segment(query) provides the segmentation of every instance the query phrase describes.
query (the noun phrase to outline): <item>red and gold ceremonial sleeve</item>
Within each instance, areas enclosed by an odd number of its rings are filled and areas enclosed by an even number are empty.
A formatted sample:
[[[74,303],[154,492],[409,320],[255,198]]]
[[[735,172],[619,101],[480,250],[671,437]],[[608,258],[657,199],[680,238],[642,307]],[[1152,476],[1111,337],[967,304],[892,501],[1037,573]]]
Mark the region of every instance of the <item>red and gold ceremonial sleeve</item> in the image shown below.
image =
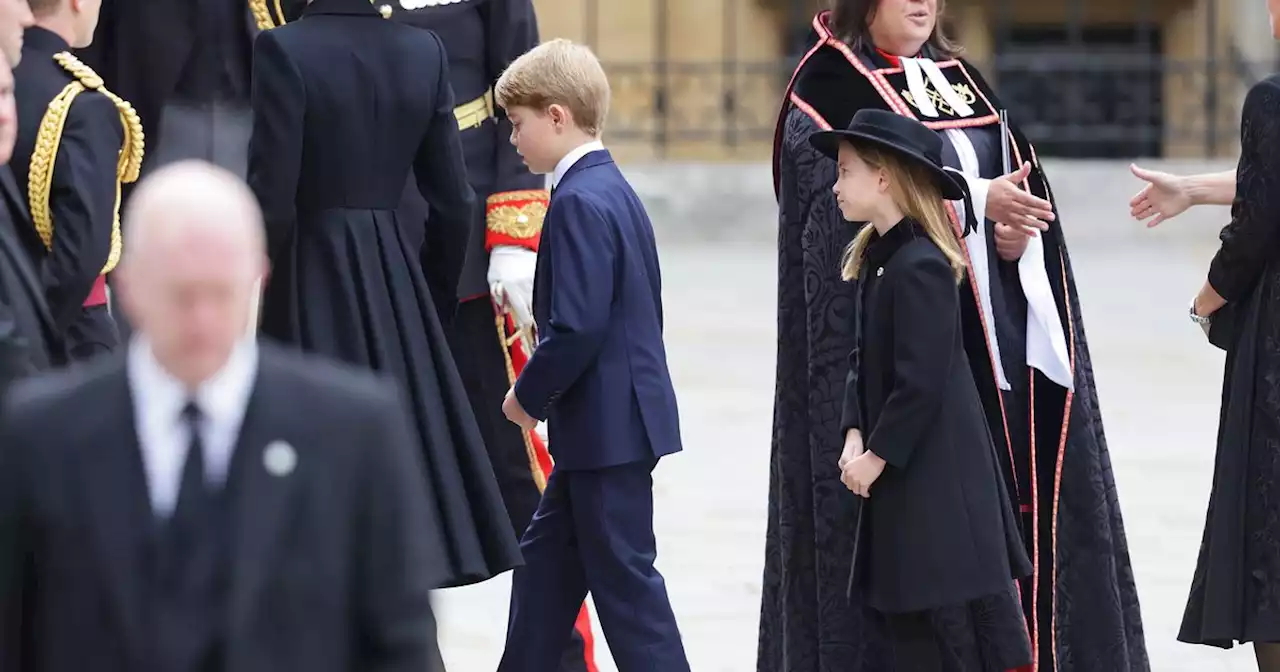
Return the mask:
[[[489,196],[486,201],[486,230],[485,249],[490,252],[494,247],[502,245],[523,247],[536,252],[538,248],[542,227],[549,201],[549,192],[544,189],[499,192]]]

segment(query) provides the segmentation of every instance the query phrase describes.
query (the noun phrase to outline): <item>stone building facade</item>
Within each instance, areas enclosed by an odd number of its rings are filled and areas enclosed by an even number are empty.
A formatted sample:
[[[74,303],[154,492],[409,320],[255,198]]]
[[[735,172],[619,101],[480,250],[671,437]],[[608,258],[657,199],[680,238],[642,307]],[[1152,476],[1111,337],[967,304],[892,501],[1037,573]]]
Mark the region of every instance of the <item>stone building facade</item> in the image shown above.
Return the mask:
[[[952,32],[965,46],[968,58],[979,63],[1007,98],[1010,90],[1035,103],[1023,115],[1054,120],[1041,126],[1044,136],[1059,139],[1064,153],[1079,144],[1082,156],[1158,155],[1175,158],[1234,155],[1240,102],[1249,84],[1272,70],[1278,52],[1267,28],[1266,4],[1258,0],[948,0],[947,15]],[[616,91],[608,138],[617,152],[631,159],[757,160],[768,156],[770,131],[793,55],[794,39],[812,9],[798,0],[535,0],[543,38],[564,37],[591,44],[605,63]],[[1054,56],[1089,54],[1095,61],[1074,60],[1071,73],[1057,73]],[[992,67],[998,44],[1012,45],[1018,55],[1000,59],[1004,67]],[[1077,82],[1055,94],[1054,82]],[[1148,142],[1135,144],[1132,138],[1146,134]],[[1104,117],[1116,122],[1087,126]]]

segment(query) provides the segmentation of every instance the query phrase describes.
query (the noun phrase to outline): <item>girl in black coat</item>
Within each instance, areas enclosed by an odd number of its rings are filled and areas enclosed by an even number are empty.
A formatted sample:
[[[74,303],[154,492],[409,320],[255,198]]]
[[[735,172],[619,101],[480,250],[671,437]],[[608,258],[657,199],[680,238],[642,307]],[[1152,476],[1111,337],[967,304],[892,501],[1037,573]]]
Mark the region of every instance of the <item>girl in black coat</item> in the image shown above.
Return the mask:
[[[856,114],[847,130],[815,133],[810,142],[820,151],[840,162],[834,192],[845,219],[866,223],[845,253],[843,277],[860,283],[861,297],[842,422],[847,440],[840,462],[844,485],[865,501],[859,519],[851,579],[852,588],[865,592],[865,603],[885,616],[897,672],[1005,672],[1032,663],[1029,637],[1013,579],[1030,575],[1030,566],[1018,533],[961,336],[959,286],[966,269],[965,257],[947,214],[945,201],[965,198],[964,182],[941,167],[941,138],[917,122],[889,112],[868,110]]]

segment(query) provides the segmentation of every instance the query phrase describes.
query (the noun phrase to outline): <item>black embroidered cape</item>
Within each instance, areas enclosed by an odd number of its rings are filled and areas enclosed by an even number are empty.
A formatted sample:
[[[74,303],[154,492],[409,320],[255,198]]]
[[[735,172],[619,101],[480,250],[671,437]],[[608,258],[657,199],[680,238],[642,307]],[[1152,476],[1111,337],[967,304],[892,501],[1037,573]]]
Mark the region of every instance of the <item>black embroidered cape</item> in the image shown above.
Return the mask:
[[[786,91],[775,137],[774,177],[780,212],[777,370],[768,526],[758,664],[758,672],[882,672],[892,668],[876,616],[845,596],[856,501],[840,482],[836,464],[842,445],[839,416],[848,355],[853,346],[852,318],[856,289],[839,278],[840,256],[856,230],[841,217],[831,192],[836,165],[810,149],[806,137],[815,130],[844,127],[859,108],[887,109],[915,117],[920,110],[905,91],[902,71],[880,62],[833,37],[822,12],[814,20],[810,47]],[[1064,330],[1074,384],[1072,392],[1034,371],[1019,405],[998,389],[975,290],[969,282],[962,290],[976,297],[966,310],[966,344],[1000,454],[1008,456],[1004,468],[1036,572],[1021,585],[1039,672],[1145,672],[1149,669],[1138,602],[1068,250],[1058,216],[1043,236],[1047,275]],[[938,60],[949,81],[974,108],[966,117],[939,104],[941,114],[924,122],[935,129],[969,128],[998,123],[999,100],[971,63]],[[1052,191],[1030,143],[1011,121],[1013,166],[1029,160],[1034,168],[1023,187],[1053,202]],[[1029,418],[1011,424],[1007,415],[1009,407],[1028,409]],[[1009,425],[1026,427],[1028,436],[1010,435]],[[997,311],[996,323],[1017,323]]]

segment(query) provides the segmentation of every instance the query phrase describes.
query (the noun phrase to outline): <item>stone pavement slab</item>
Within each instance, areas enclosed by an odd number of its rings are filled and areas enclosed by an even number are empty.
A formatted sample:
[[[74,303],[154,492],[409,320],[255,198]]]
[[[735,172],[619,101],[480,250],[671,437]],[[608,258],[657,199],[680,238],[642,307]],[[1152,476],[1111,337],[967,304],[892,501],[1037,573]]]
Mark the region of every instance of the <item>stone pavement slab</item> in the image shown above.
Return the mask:
[[[1090,225],[1072,248],[1130,546],[1141,597],[1153,670],[1160,672],[1244,672],[1252,669],[1250,653],[1242,648],[1228,652],[1176,643],[1175,638],[1200,538],[1212,467],[1222,358],[1186,318],[1188,300],[1199,287],[1216,244],[1216,228],[1204,222],[1225,222],[1223,211],[1148,232],[1126,220],[1123,201]],[[659,566],[666,578],[695,672],[754,672],[764,534],[775,349],[775,258],[769,242],[698,241],[682,238],[663,247],[667,343],[681,410],[686,452],[663,461],[656,473]],[[487,672],[496,669],[503,642],[509,584],[506,576],[478,586],[441,592],[438,601],[442,640],[450,672]],[[602,637],[598,637],[601,672],[615,672]],[[1068,208],[1068,214],[1084,215],[1101,206],[1086,201]]]

